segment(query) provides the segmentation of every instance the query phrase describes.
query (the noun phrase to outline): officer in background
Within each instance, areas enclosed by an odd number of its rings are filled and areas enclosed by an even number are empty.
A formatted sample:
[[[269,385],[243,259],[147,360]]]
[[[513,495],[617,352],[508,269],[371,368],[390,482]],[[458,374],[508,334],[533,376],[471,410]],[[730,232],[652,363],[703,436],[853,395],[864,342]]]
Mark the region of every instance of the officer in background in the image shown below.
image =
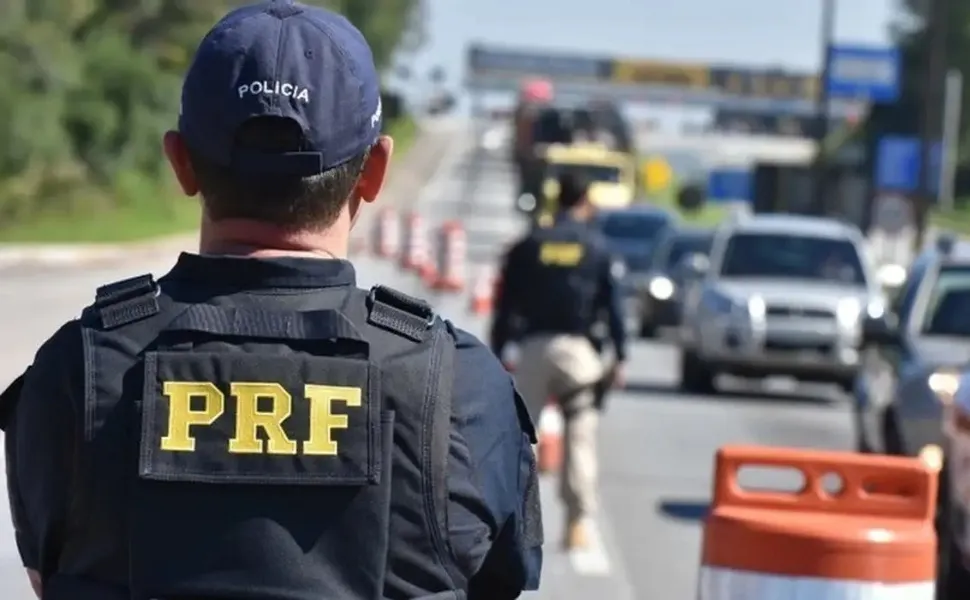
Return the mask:
[[[505,258],[491,336],[492,351],[499,357],[517,332],[520,357],[516,370],[516,382],[534,421],[550,395],[559,398],[565,419],[565,456],[560,491],[567,511],[567,532],[565,543],[568,548],[579,548],[588,544],[587,517],[596,509],[596,459],[597,389],[606,378],[622,385],[622,366],[626,358],[626,339],[617,284],[613,272],[613,262],[603,238],[586,224],[595,210],[588,199],[588,181],[576,175],[566,174],[560,178],[559,213],[553,226],[534,229],[510,249]],[[601,308],[607,309],[617,365],[608,368],[591,342],[589,332]],[[520,322],[519,331],[513,325]]]
[[[201,196],[204,213],[199,254],[183,254],[165,277],[141,276],[103,286],[79,319],[68,322],[40,348],[31,367],[2,396],[9,494],[18,548],[36,590],[46,600],[298,598],[455,598],[510,599],[538,586],[542,541],[530,418],[507,373],[484,344],[435,315],[428,304],[382,286],[360,291],[346,256],[351,225],[381,191],[394,143],[382,130],[378,74],[365,39],[346,19],[323,9],[281,0],[238,8],[220,21],[202,42],[184,81],[178,129],[165,135],[164,151],[186,196]]]

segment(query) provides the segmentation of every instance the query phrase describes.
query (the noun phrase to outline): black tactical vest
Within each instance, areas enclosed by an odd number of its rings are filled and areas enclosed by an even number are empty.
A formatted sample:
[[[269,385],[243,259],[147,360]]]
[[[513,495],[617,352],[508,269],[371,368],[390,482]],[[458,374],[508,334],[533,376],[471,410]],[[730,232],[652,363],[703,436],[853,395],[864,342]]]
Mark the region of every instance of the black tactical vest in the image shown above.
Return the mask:
[[[73,519],[85,519],[98,534],[68,543],[60,565],[84,564],[85,552],[95,545],[110,545],[116,560],[108,579],[129,584],[110,597],[105,586],[93,585],[87,597],[81,580],[47,573],[45,599],[66,600],[129,598],[133,600],[242,597],[270,600],[379,600],[386,596],[441,600],[466,598],[467,576],[455,565],[447,543],[446,506],[454,344],[446,327],[425,303],[384,287],[350,293],[340,309],[280,313],[256,308],[176,303],[148,274],[100,288],[94,305],[82,316],[86,371],[84,429]]]
[[[592,244],[588,234],[577,228],[555,225],[547,228],[537,228],[532,231],[523,260],[527,261],[524,270],[529,274],[525,279],[531,283],[531,292],[523,296],[522,316],[530,331],[550,331],[585,335],[596,318],[596,296],[600,289],[600,273],[597,261],[602,259],[597,246]]]

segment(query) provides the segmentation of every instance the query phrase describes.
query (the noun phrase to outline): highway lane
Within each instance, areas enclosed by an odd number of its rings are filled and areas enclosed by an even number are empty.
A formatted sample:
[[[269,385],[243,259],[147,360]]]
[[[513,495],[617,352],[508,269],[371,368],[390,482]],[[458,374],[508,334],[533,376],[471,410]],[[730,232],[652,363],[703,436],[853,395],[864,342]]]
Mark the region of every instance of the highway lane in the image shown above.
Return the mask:
[[[567,600],[594,597],[615,599],[692,598],[701,536],[697,518],[708,501],[713,453],[722,443],[741,442],[848,448],[849,417],[843,402],[820,400],[829,390],[807,390],[805,399],[778,392],[759,394],[744,389],[716,398],[685,396],[676,391],[677,353],[662,344],[635,344],[629,368],[631,388],[615,393],[601,428],[602,508],[596,519],[597,541],[592,552],[567,555],[559,550],[563,524],[553,478],[542,481],[543,505],[546,517],[547,557],[542,591],[529,597]],[[170,267],[175,257],[162,257],[91,269],[65,268],[32,272],[0,271],[0,325],[6,336],[0,363],[0,385],[24,368],[37,345],[63,321],[77,314],[99,284],[149,270],[159,273]],[[476,185],[468,186],[470,148],[456,148],[420,197],[417,209],[435,224],[450,218],[459,218],[467,226],[472,275],[493,264],[502,247],[522,231],[522,222],[511,210],[513,185],[510,170],[492,155]],[[31,597],[19,565],[6,511],[0,515],[0,597],[19,600]],[[424,290],[415,277],[401,274],[393,264],[363,255],[357,259],[361,285],[385,283],[414,294]],[[481,334],[486,320],[468,313],[468,293],[437,296],[437,308],[459,325]]]
[[[600,430],[601,474],[601,509],[595,520],[596,542],[592,551],[568,555],[560,550],[564,517],[556,497],[555,478],[545,478],[542,487],[547,549],[542,591],[529,596],[543,600],[601,598],[632,600],[694,597],[701,538],[700,520],[710,499],[714,451],[725,443],[746,443],[836,449],[851,449],[851,423],[847,403],[835,390],[822,386],[795,386],[782,381],[760,385],[729,379],[722,382],[725,393],[714,397],[681,394],[678,388],[679,353],[667,343],[635,342],[628,366],[629,388],[614,393]],[[513,181],[510,168],[501,162],[502,149],[483,154],[486,162],[475,169],[469,156],[456,162],[454,181],[442,181],[434,194],[425,195],[426,214],[438,221],[460,218],[468,230],[472,274],[491,263],[524,226],[512,209]],[[744,483],[791,489],[793,481],[785,473],[759,473]],[[486,319],[467,315],[455,321],[477,334],[485,333]],[[477,183],[468,184],[477,171]]]

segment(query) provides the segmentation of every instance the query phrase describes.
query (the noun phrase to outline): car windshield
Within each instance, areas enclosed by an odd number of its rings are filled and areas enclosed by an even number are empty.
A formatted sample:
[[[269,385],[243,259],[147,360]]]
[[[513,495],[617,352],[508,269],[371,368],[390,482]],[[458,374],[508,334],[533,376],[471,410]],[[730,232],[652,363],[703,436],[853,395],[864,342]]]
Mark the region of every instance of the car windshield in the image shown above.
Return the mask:
[[[845,239],[798,235],[759,233],[737,233],[728,240],[719,275],[726,278],[768,278],[813,280],[855,285],[866,285],[865,276],[858,250],[852,241]]]
[[[621,179],[621,171],[619,167],[604,165],[572,164],[553,164],[548,166],[547,176],[553,178],[558,178],[563,174],[568,172],[584,178],[591,182],[620,183]]]
[[[927,335],[970,337],[970,265],[943,267],[938,275],[924,315],[921,332]]]
[[[659,257],[662,267],[667,269],[671,269],[675,267],[687,256],[691,254],[702,254],[706,255],[709,253],[712,240],[712,236],[706,235],[677,235],[670,242],[667,250],[662,257]]]
[[[611,239],[621,241],[653,241],[656,237],[666,226],[669,220],[665,214],[639,214],[618,212],[620,213],[607,213],[600,218],[600,227],[604,236]]]

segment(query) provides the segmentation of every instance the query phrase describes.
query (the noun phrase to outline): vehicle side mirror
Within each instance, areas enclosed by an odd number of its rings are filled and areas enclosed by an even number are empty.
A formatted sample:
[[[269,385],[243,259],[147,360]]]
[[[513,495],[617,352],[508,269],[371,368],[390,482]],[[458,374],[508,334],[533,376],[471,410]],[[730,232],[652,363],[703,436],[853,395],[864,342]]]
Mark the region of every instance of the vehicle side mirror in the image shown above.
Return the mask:
[[[900,331],[896,322],[895,318],[890,315],[883,315],[878,317],[865,317],[863,323],[863,340],[865,345],[886,346],[895,346],[899,344],[901,340]]]
[[[679,267],[686,276],[694,278],[699,278],[705,276],[710,267],[709,259],[706,255],[699,253],[693,253],[684,257],[679,264]]]

